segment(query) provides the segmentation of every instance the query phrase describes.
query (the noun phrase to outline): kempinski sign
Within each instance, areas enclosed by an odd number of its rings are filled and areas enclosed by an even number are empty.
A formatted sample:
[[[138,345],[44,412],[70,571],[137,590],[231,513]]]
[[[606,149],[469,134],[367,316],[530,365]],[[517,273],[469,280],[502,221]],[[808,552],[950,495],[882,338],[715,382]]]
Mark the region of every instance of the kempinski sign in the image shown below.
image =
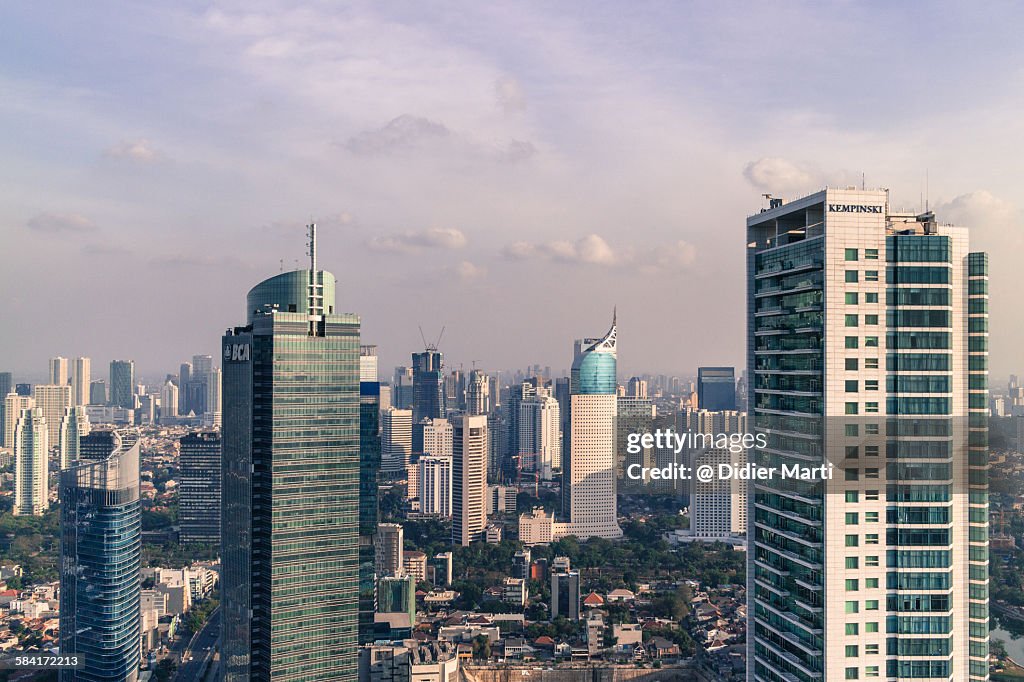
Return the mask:
[[[883,206],[862,205],[844,204],[828,204],[828,211],[831,212],[858,213],[883,213]]]

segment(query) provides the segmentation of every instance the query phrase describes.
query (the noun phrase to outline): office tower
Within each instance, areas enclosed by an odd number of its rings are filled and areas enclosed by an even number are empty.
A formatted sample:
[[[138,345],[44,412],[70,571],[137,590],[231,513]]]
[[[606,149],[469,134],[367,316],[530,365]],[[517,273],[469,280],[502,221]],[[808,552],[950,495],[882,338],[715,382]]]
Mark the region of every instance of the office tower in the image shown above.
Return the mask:
[[[0,446],[5,446],[6,440],[6,414],[5,410],[6,396],[13,391],[13,375],[9,372],[0,372]]]
[[[403,528],[400,524],[392,523],[382,523],[378,525],[375,541],[375,557],[376,573],[380,576],[401,576],[403,572],[403,555],[404,535]]]
[[[467,414],[475,416],[489,413],[491,409],[488,377],[480,370],[474,369],[470,372],[466,390],[466,410]]]
[[[551,573],[551,620],[561,616],[571,621],[578,621],[580,617],[580,604],[581,600],[579,571],[567,570]]]
[[[411,409],[415,401],[413,368],[401,366],[395,368],[392,386],[392,405],[398,409]]]
[[[89,405],[106,405],[108,402],[107,387],[105,379],[97,379],[91,381],[89,385]]]
[[[378,499],[378,473],[381,467],[381,438],[380,434],[381,386],[377,379],[376,356],[368,356],[362,349],[375,347],[362,345],[360,359],[360,474],[359,517],[359,643],[363,644],[374,641],[374,615],[376,608],[375,537],[379,518]]]
[[[737,410],[735,372],[734,367],[699,367],[697,384],[698,408],[712,411]]]
[[[551,480],[554,472],[561,470],[562,462],[560,425],[561,421],[559,404],[548,389],[538,388],[535,394],[524,398],[520,401],[518,414],[519,434],[518,445],[519,465],[523,471],[535,472],[544,480]]]
[[[31,408],[35,406],[35,402],[33,398],[10,392],[4,397],[4,430],[5,438],[2,446],[8,449],[14,449],[16,423],[20,418],[23,410]]]
[[[379,384],[379,405],[381,411],[392,407],[392,386],[385,384]]]
[[[135,384],[135,371],[134,360],[115,360],[110,363],[110,389],[109,401],[111,405],[128,409],[134,409],[135,405],[133,392]]]
[[[428,560],[427,573],[427,579],[436,587],[445,587],[450,586],[453,576],[453,553],[449,551],[447,552],[439,553]]]
[[[511,573],[512,577],[526,580],[530,579],[531,550],[528,548],[517,551],[513,557]]]
[[[15,393],[18,395],[27,397],[32,395],[32,385],[28,383],[17,383],[15,386]]]
[[[91,359],[87,357],[78,357],[71,361],[71,370],[72,404],[76,406],[83,406],[89,404],[91,375]]]
[[[626,396],[631,398],[642,399],[648,398],[648,381],[638,377],[633,377],[628,380],[626,391]]]
[[[360,345],[360,382],[378,382],[378,370],[377,345]]]
[[[564,460],[570,451],[571,419],[570,377],[558,377],[554,383],[554,396],[559,403],[561,424],[562,442],[561,452]]]
[[[471,542],[481,539],[486,523],[485,501],[488,448],[487,417],[463,415],[453,419],[453,460],[452,485],[453,543],[468,546]]]
[[[165,383],[161,390],[160,415],[162,419],[169,420],[178,417],[179,392],[178,388],[169,378]]]
[[[410,461],[412,450],[412,427],[413,411],[390,408],[381,412],[381,471],[391,474],[404,472]]]
[[[189,410],[186,400],[187,396],[184,390],[185,385],[192,379],[192,364],[188,362],[180,363],[178,377],[176,384],[179,389],[179,401],[177,411],[178,415],[187,415]]]
[[[443,354],[434,346],[428,346],[423,353],[412,353],[413,388],[414,398],[412,407],[414,424],[418,424],[424,419],[445,418],[445,397],[443,367]]]
[[[48,463],[48,429],[43,411],[36,406],[21,410],[14,426],[14,455],[15,467],[14,474],[15,492],[13,508],[13,515],[41,515],[49,508]]]
[[[140,654],[140,593],[141,527],[138,435],[130,432],[96,431],[82,438],[81,457],[75,465],[61,472],[59,492],[61,507],[60,628],[60,652],[64,655],[75,654],[85,663],[80,669],[61,671],[61,681],[116,682],[133,682],[137,679]]]
[[[423,454],[441,457],[451,457],[453,450],[453,427],[448,419],[433,419],[423,424]]]
[[[451,517],[452,511],[452,456],[443,456],[423,455],[418,462],[418,494],[420,505],[420,512],[425,515],[433,515],[445,518]]]
[[[211,428],[220,428],[222,419],[222,370],[218,368],[213,368],[206,374],[206,388],[204,420],[207,426]]]
[[[732,452],[727,448],[711,448],[700,449],[692,453],[692,472],[703,466],[711,466],[715,474],[710,480],[704,481],[695,476],[690,479],[690,534],[699,537],[730,537],[745,533],[747,524],[747,502],[748,490],[747,481],[735,477],[723,478],[718,475],[721,465],[742,468],[747,462],[746,450]]]
[[[657,410],[652,400],[645,398],[619,397],[617,401],[616,444],[616,469],[619,488],[643,488],[643,481],[637,481],[626,475],[631,465],[650,468],[653,464],[653,448],[641,448],[640,452],[630,453],[628,441],[630,434],[654,433],[653,422],[657,415]]]
[[[192,372],[194,377],[204,377],[212,371],[213,367],[213,359],[211,355],[193,355],[192,362]]]
[[[526,381],[516,382],[509,388],[507,401],[503,405],[502,411],[506,418],[507,423],[506,438],[506,449],[499,464],[500,469],[509,475],[515,475],[517,468],[516,459],[520,454],[520,429],[519,420],[521,403],[527,398],[537,394],[538,380],[534,378]]]
[[[48,443],[53,447],[57,447],[60,441],[60,425],[66,409],[72,405],[71,398],[71,386],[67,384],[60,385],[37,385],[33,387],[33,397],[35,401],[35,406],[41,410],[46,422],[48,433]]]
[[[80,439],[91,432],[91,426],[84,406],[76,405],[66,409],[60,423],[59,450],[59,458],[61,471],[75,464],[79,458],[80,452]]]
[[[355,680],[358,619],[360,466],[359,317],[335,311],[335,276],[316,267],[315,227],[311,227],[309,269],[281,273],[253,287],[246,298],[247,324],[225,333],[221,349],[224,393],[222,435],[222,662],[227,680]]]
[[[389,575],[378,578],[378,603],[377,614],[401,614],[409,619],[393,622],[393,628],[404,630],[409,630],[415,622],[415,582],[412,575]]]
[[[49,379],[48,383],[52,385],[65,385],[69,383],[69,368],[68,359],[63,357],[56,357],[49,360]]]
[[[613,314],[613,324],[603,338],[576,340],[570,385],[571,433],[569,458],[563,458],[563,513],[567,521],[556,525],[555,536],[574,535],[582,539],[591,537],[618,538],[623,534],[617,522],[616,479],[615,463],[617,398],[616,394],[617,328]]]
[[[833,477],[822,481],[766,480],[752,484],[748,518],[749,680],[911,678],[984,681],[988,676],[987,421],[987,256],[969,252],[967,228],[938,225],[933,214],[890,213],[886,190],[827,189],[787,204],[774,198],[769,209],[747,219],[749,421],[753,429],[767,438],[767,448],[747,453],[761,466],[836,464]]]
[[[447,410],[460,411],[465,411],[466,407],[466,377],[461,369],[453,369],[445,378],[445,401]]]
[[[221,481],[221,435],[215,432],[203,431],[184,435],[179,442],[179,541],[184,544],[217,545],[220,541]]]

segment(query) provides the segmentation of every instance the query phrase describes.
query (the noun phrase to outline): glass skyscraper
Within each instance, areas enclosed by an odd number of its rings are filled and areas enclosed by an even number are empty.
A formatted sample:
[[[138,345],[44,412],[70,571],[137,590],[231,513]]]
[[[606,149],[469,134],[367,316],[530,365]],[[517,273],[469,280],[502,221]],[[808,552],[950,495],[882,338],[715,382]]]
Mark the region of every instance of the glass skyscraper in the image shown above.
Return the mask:
[[[967,229],[937,224],[934,215],[890,212],[887,190],[828,189],[786,204],[774,199],[770,208],[747,219],[749,424],[767,437],[767,447],[750,451],[751,462],[767,467],[832,465],[831,475],[812,480],[752,480],[748,513],[748,680],[771,682],[884,678],[899,679],[985,680],[988,676],[987,417],[987,256],[969,252]]]
[[[110,389],[109,401],[111,405],[128,409],[134,409],[135,372],[134,361],[128,360],[115,360],[110,363]]]
[[[736,410],[736,392],[735,371],[734,367],[698,367],[697,391],[698,395],[698,407],[705,410],[714,411]]]
[[[217,545],[220,541],[221,477],[221,435],[211,431],[189,433],[180,439],[179,504],[179,541],[184,544],[202,544]]]
[[[89,682],[132,682],[137,679],[140,654],[140,585],[141,517],[139,498],[139,444],[136,432],[95,431],[81,438],[78,461],[60,473],[61,533],[60,600],[60,651],[62,655],[78,655],[84,662],[84,668],[61,671],[61,680]]]
[[[248,324],[229,331],[222,340],[223,378],[222,605],[223,613],[222,654],[226,680],[356,681],[359,600],[360,446],[359,317],[334,312],[335,277],[316,268],[314,234],[310,269],[282,273],[252,288],[247,299]]]
[[[380,383],[375,380],[359,381],[360,397],[359,518],[359,639],[361,644],[372,642],[374,633],[374,614],[376,610],[376,585],[374,539],[377,530],[378,516],[378,472],[381,466],[380,410]],[[365,364],[367,355],[362,357]],[[371,375],[376,378],[376,371]]]

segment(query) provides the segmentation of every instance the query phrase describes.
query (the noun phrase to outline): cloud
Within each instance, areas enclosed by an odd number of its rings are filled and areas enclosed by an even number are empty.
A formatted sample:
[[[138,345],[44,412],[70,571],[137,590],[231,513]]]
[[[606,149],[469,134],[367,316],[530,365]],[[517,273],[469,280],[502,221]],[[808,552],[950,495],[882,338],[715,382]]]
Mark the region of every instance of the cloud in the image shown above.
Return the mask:
[[[1013,225],[1016,221],[1016,208],[1010,203],[997,197],[987,190],[978,190],[956,196],[951,200],[936,207],[936,215],[938,220],[942,222],[951,222],[958,225],[981,229],[992,227],[1004,228]]]
[[[105,155],[112,158],[122,159],[145,163],[153,163],[162,160],[164,157],[162,153],[154,149],[150,141],[143,138],[144,139],[129,140],[123,141],[105,151]]]
[[[743,176],[756,188],[771,192],[787,192],[803,190],[816,184],[815,174],[785,159],[777,157],[765,157],[749,163],[744,167]]]
[[[509,76],[504,76],[497,79],[495,83],[495,90],[497,102],[500,108],[508,113],[516,112],[525,110],[527,104],[525,94],[521,84],[517,79]]]
[[[616,251],[598,234],[590,234],[574,242],[559,240],[541,243],[532,243],[524,241],[515,242],[506,246],[502,251],[505,256],[513,260],[551,260],[574,263],[602,265],[611,265],[617,262]]]
[[[119,256],[132,254],[130,250],[124,247],[114,244],[91,243],[83,246],[81,250],[83,255],[94,256]]]
[[[696,262],[697,254],[696,246],[684,240],[681,240],[662,248],[655,250],[653,259],[654,263],[657,267],[665,269],[689,267]]]
[[[464,247],[468,240],[463,232],[455,228],[429,228],[421,231],[410,231],[397,234],[375,237],[368,242],[368,247],[373,251],[400,253],[414,251],[424,248],[457,249]]]
[[[88,233],[98,229],[95,223],[80,214],[70,213],[55,213],[45,212],[37,215],[28,220],[26,226],[31,230],[42,233],[57,234]]]
[[[468,261],[462,261],[451,269],[451,272],[462,281],[472,280],[481,278],[486,275],[487,270]]]
[[[381,128],[362,132],[350,138],[344,145],[349,151],[362,156],[378,156],[416,149],[432,143],[448,140],[452,137],[451,131],[444,125],[425,118],[405,114],[392,120]]]
[[[537,152],[535,145],[528,141],[511,140],[505,148],[498,153],[498,160],[503,162],[514,163],[527,160],[534,156]]]

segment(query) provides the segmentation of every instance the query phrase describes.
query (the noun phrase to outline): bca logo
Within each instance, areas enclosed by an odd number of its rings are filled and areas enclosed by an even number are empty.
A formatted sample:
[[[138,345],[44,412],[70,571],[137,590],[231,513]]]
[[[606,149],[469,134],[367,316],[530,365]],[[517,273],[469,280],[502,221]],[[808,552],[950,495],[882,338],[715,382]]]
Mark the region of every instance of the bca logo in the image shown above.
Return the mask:
[[[250,360],[250,344],[229,344],[224,346],[224,360],[229,361],[243,362]]]

